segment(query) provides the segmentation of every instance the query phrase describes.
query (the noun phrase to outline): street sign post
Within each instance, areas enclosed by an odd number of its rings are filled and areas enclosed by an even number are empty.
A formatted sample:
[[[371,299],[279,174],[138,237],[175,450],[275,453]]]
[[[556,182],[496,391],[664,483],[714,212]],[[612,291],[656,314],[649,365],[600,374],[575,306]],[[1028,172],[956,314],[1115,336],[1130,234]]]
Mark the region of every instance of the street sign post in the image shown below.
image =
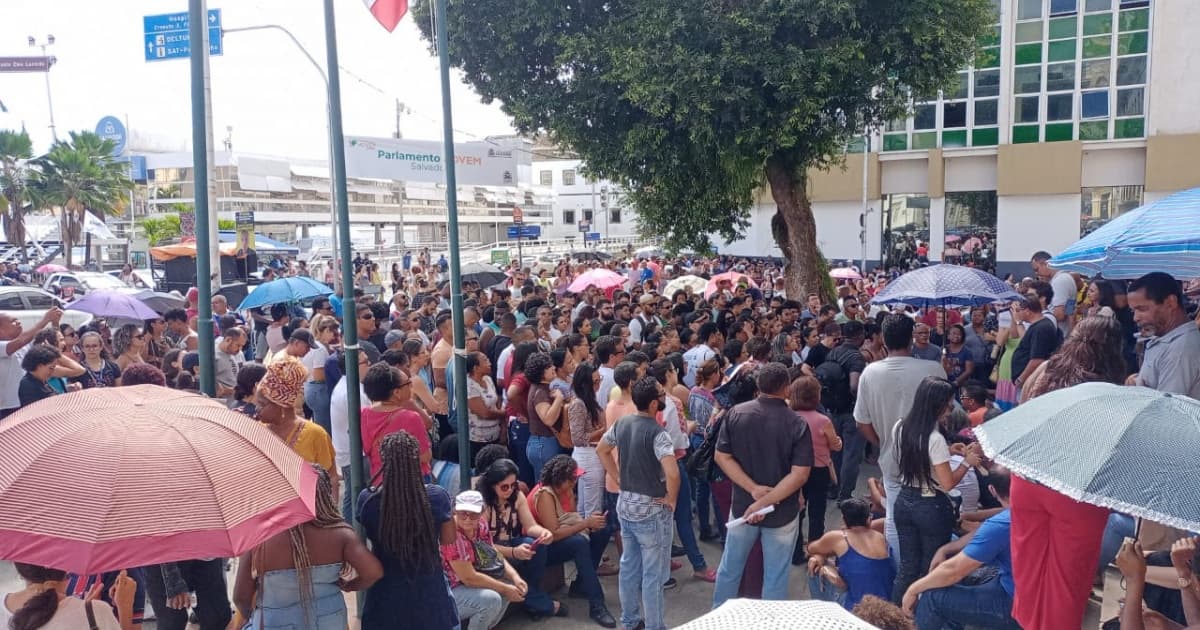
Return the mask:
[[[114,142],[113,156],[119,156],[124,153],[127,143],[127,131],[123,123],[117,118],[113,116],[105,116],[98,123],[94,132],[102,139]]]
[[[188,12],[179,13],[144,16],[144,52],[146,61],[157,61],[188,58],[190,54],[190,41]],[[208,9],[209,49],[210,57],[223,54],[221,15],[221,9]]]
[[[585,234],[584,240],[587,242],[599,242],[601,235],[597,232],[590,232]]]
[[[523,224],[523,211],[520,207],[514,206],[512,209],[512,222],[517,225]]]
[[[578,229],[580,233],[586,233],[590,231],[591,223],[588,219],[584,219],[579,221],[578,225]]]
[[[511,240],[531,239],[535,240],[541,237],[541,226],[537,225],[513,225],[507,227],[507,237]]]
[[[0,73],[21,73],[48,72],[54,61],[54,57],[48,56],[22,56],[18,57],[0,57]]]

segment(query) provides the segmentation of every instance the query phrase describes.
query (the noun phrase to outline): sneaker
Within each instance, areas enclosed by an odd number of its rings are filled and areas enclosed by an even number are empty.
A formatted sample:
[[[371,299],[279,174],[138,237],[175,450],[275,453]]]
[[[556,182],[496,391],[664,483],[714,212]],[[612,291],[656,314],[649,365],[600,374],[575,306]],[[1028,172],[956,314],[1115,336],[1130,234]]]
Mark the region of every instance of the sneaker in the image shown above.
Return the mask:
[[[670,577],[663,585],[663,590],[672,590],[678,586],[677,580],[673,577]]]
[[[589,616],[592,620],[602,627],[607,628],[615,628],[618,624],[611,614],[603,604],[597,604],[590,607]]]
[[[687,552],[684,547],[680,546],[672,545],[671,552],[671,557],[673,558],[685,556]]]

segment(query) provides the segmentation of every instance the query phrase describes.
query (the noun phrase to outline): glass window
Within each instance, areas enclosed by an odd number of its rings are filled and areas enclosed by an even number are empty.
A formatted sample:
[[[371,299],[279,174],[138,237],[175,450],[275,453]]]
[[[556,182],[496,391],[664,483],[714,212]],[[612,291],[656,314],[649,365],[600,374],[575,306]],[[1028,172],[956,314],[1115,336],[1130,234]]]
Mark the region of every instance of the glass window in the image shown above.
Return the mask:
[[[1111,65],[1108,59],[1083,61],[1082,66],[1080,82],[1082,89],[1108,87],[1110,84],[1109,74]]]
[[[539,173],[539,184],[542,186],[548,187],[553,186],[552,171],[548,170],[540,170]]]
[[[55,298],[40,292],[25,292],[24,296],[30,308],[35,310],[42,309],[47,309],[56,306]]]
[[[1018,23],[1016,27],[1016,42],[1020,43],[1037,42],[1042,40],[1043,32],[1043,22],[1038,21],[1034,22],[1028,22]]]
[[[1085,10],[1089,12],[1102,11],[1110,11],[1112,8],[1112,0],[1085,0]]]
[[[26,310],[26,307],[19,293],[11,293],[0,298],[0,310],[17,311]]]
[[[924,104],[915,106],[914,117],[914,129],[936,129],[936,106],[932,104]]]
[[[945,196],[945,244],[943,250],[943,261],[970,265],[990,272],[994,269],[997,208],[997,193],[993,191],[976,191],[972,192],[948,192]]]
[[[966,126],[967,102],[943,103],[943,128],[960,128]]]
[[[1052,94],[1047,96],[1047,121],[1071,120],[1073,117],[1073,93],[1068,93],[1064,94]]]
[[[994,125],[998,123],[998,99],[986,99],[984,100],[976,100],[974,104],[974,126]]]
[[[1018,94],[1036,93],[1041,91],[1041,66],[1035,66],[1033,67],[1019,67],[1014,69],[1014,92]]]
[[[575,185],[575,179],[576,173],[574,169],[567,169],[562,171],[562,182],[564,186],[571,186]]]
[[[1065,15],[1074,14],[1077,10],[1077,0],[1050,0],[1050,16],[1061,15]]]
[[[1106,35],[1106,36],[1084,38],[1082,54],[1083,58],[1099,58],[1109,56],[1111,48],[1112,38]]]
[[[1077,18],[1073,16],[1050,19],[1048,31],[1048,39],[1052,40],[1068,38],[1074,38],[1077,32]]]
[[[571,225],[575,223],[575,210],[563,210],[563,223],[567,225]]]
[[[1042,0],[1018,0],[1017,15],[1017,20],[1036,19],[1042,16],[1043,3]]]
[[[1089,234],[1122,214],[1138,207],[1142,204],[1143,192],[1143,186],[1106,186],[1102,187],[1086,187],[1081,189],[1081,218],[1080,229],[1081,237]]]
[[[1136,116],[1144,114],[1144,88],[1137,88],[1118,90],[1117,97],[1117,116]]]
[[[928,196],[913,194],[892,194],[884,196],[881,219],[882,227],[881,253],[884,267],[898,267],[903,270],[915,268],[928,260],[919,259],[917,251],[920,246],[929,244],[930,201]]]
[[[1109,109],[1109,97],[1108,90],[1096,90],[1098,91],[1083,92],[1081,95],[1081,112],[1080,117],[1083,119],[1107,118]]]
[[[1052,64],[1046,66],[1046,91],[1049,92],[1074,89],[1075,85],[1075,62],[1066,63]]]
[[[958,74],[958,81],[955,87],[949,92],[945,94],[945,99],[964,99],[968,97],[968,91],[970,82],[968,73],[963,72]]]
[[[1016,104],[1014,116],[1014,122],[1020,123],[1025,122],[1037,122],[1039,118],[1039,96],[1034,96],[1020,97],[1016,98]]]
[[[610,223],[615,224],[621,224],[621,209],[617,208],[612,208],[614,209],[610,209]]]
[[[1102,13],[1104,14],[1088,15],[1084,19],[1083,35],[1096,35],[1112,33],[1112,13]]]
[[[1132,85],[1145,83],[1146,60],[1146,56],[1119,58],[1117,64],[1117,85]]]
[[[975,72],[975,83],[974,94],[975,98],[999,95],[999,85],[1000,79],[999,70],[984,70]]]
[[[583,216],[584,220],[590,223],[594,221],[594,211],[591,209],[585,209],[581,212],[583,212]]]

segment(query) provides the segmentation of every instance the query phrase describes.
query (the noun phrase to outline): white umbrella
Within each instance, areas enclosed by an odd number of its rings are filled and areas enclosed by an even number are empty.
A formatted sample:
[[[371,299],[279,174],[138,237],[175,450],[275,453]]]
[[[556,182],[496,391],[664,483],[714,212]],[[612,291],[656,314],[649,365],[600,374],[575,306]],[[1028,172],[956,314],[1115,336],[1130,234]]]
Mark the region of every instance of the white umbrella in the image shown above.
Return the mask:
[[[767,601],[743,599],[733,599],[705,615],[681,626],[677,626],[675,630],[792,630],[800,628],[807,630],[875,630],[873,626],[855,617],[835,603],[814,600],[798,601]]]
[[[673,295],[677,290],[684,290],[690,286],[692,293],[701,293],[707,285],[708,280],[694,275],[686,275],[674,279],[669,282],[663,290],[663,294],[669,297]]]

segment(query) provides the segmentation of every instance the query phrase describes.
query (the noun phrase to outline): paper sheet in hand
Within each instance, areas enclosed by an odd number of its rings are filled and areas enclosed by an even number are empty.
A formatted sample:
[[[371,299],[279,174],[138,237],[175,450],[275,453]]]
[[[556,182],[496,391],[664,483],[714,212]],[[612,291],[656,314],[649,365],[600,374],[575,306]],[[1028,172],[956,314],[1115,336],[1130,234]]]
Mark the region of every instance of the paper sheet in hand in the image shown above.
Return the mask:
[[[743,516],[727,522],[726,527],[727,528],[737,527],[746,523],[746,517]],[[762,515],[764,516],[773,512],[775,508],[774,505],[769,505],[751,514],[753,515]]]

